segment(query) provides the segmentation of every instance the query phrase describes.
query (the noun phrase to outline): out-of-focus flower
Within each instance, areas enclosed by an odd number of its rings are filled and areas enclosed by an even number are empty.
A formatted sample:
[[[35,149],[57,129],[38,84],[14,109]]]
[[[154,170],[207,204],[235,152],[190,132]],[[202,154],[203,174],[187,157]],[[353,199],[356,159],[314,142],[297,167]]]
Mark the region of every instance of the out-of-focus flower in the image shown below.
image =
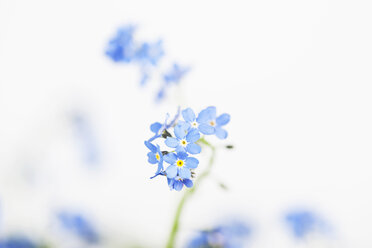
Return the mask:
[[[106,55],[110,57],[114,62],[122,62],[127,63],[131,62],[135,55],[135,45],[133,39],[133,34],[135,30],[136,29],[132,26],[130,25],[119,28],[118,30],[115,37],[114,37],[110,40],[106,49]]]
[[[99,236],[97,232],[93,226],[86,218],[79,214],[68,212],[61,212],[57,214],[57,217],[62,227],[66,230],[77,236],[84,241],[91,244],[100,242],[99,241]]]
[[[210,106],[200,112],[197,118],[197,122],[205,124],[215,128],[215,135],[220,139],[226,139],[228,134],[226,130],[222,128],[225,125],[230,122],[230,115],[225,113],[217,117],[216,114],[216,107],[212,106]]]
[[[246,240],[250,234],[251,230],[246,224],[242,222],[235,221],[233,222],[224,224],[216,227],[210,230],[206,230],[198,232],[198,234],[185,246],[188,248],[241,248],[245,247]]]
[[[178,176],[175,177],[170,179],[171,178],[166,179],[168,180],[168,184],[171,190],[181,191],[184,185],[189,188],[190,188],[194,185],[193,184],[192,180],[188,179],[184,179]]]
[[[310,211],[302,210],[298,210],[300,211],[293,211],[289,213],[285,216],[285,221],[289,227],[294,237],[301,239],[305,238],[308,235],[315,232],[319,232],[321,233],[325,231],[325,222],[318,216],[314,213]]]
[[[164,74],[163,77],[165,83],[168,84],[173,83],[178,84],[181,80],[190,70],[190,68],[188,67],[183,67],[179,65],[176,63],[174,63],[171,69]]]
[[[36,248],[40,246],[34,243],[34,242],[27,238],[22,236],[13,236],[2,239],[0,239],[0,248]]]
[[[167,178],[172,178],[179,177],[182,179],[190,179],[191,177],[191,169],[196,169],[199,163],[199,162],[196,158],[192,157],[189,157],[187,153],[183,152],[178,152],[177,154],[173,153],[168,153],[168,154],[164,156],[164,161],[170,164],[166,170],[165,171]]]
[[[157,164],[158,166],[158,170],[157,168],[156,174],[163,170],[163,155],[160,149],[160,146],[158,145],[156,146],[151,143],[147,141],[145,141],[145,144],[148,149],[149,147],[150,152],[147,154],[148,158],[148,162],[152,164]]]
[[[174,133],[176,137],[169,137],[165,140],[165,144],[169,147],[172,148],[176,148],[177,153],[178,152],[187,152],[191,154],[197,154],[201,152],[201,147],[195,143],[200,137],[199,131],[195,129],[188,131],[189,127],[189,125],[177,124],[174,129]]]
[[[147,64],[156,65],[160,59],[164,54],[164,52],[161,39],[158,42],[152,43],[145,42],[142,44],[140,46],[136,51],[135,54],[135,59],[139,61],[142,64]]]

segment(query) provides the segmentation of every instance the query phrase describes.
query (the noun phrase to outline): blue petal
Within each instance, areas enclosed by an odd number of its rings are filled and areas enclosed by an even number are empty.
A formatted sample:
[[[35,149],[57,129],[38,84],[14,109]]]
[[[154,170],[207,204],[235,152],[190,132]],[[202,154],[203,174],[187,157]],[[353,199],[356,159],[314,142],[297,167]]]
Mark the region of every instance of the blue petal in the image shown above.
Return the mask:
[[[163,161],[161,160],[158,164],[158,168],[156,172],[156,174],[157,174],[163,170]]]
[[[154,122],[156,123],[151,124],[150,129],[152,132],[157,133],[158,133],[158,132],[162,126],[162,124],[158,122]]]
[[[177,155],[178,158],[182,160],[185,160],[188,156],[189,155],[185,152],[178,152]]]
[[[168,153],[168,154],[163,156],[163,160],[168,163],[170,164],[174,164],[176,162],[177,158],[177,156],[173,153]]]
[[[200,132],[206,135],[210,135],[215,133],[215,129],[214,127],[207,124],[200,124],[198,128]]]
[[[149,163],[154,164],[158,163],[158,159],[157,161],[156,156],[154,153],[150,152],[146,155],[148,156],[148,161]]]
[[[220,139],[226,139],[228,135],[227,131],[222,128],[216,128],[216,136]]]
[[[180,169],[179,167],[179,176],[184,179],[188,179],[191,178],[191,173],[190,169],[189,169],[185,167],[181,167]]]
[[[187,129],[184,128],[186,127],[179,125],[178,125],[174,128],[174,132],[177,138],[179,139],[183,139],[186,135],[187,131],[186,133]]]
[[[190,188],[193,187],[193,182],[189,179],[184,179],[183,182],[184,183],[186,187]]]
[[[191,127],[190,123],[183,121],[178,121],[177,125],[183,126],[182,127],[185,131],[186,132]]]
[[[166,170],[166,174],[168,178],[173,178],[177,176],[177,167],[174,165],[170,165]]]
[[[195,119],[195,114],[191,108],[188,108],[182,111],[182,115],[185,121],[189,122],[193,122]]]
[[[176,152],[179,153],[186,153],[186,149],[182,146],[180,145],[176,148]]]
[[[197,129],[193,129],[187,134],[186,138],[187,142],[192,143],[193,143],[200,139],[200,134],[198,130]]]
[[[200,112],[197,118],[197,122],[200,123],[205,123],[209,121],[210,120],[214,120],[216,117],[216,108],[211,106],[205,109]]]
[[[217,117],[216,121],[217,125],[222,126],[227,124],[228,122],[229,124],[230,119],[230,115],[225,113],[226,114],[223,114],[218,117]]]
[[[191,154],[199,154],[201,151],[201,147],[198,145],[194,143],[190,143],[192,144],[188,144],[186,148],[187,151]]]
[[[196,158],[190,157],[188,157],[185,162],[187,167],[191,169],[193,169],[197,168],[197,167],[199,163],[199,162]]]
[[[167,137],[167,140],[166,138],[165,143],[168,147],[175,148],[179,146],[179,141],[175,138],[171,137]]]
[[[154,145],[148,141],[145,141],[144,143],[147,148],[149,148],[152,152],[156,153],[157,149],[155,145]]]
[[[173,186],[176,191],[181,191],[183,187],[183,183],[181,181],[175,180],[174,185]]]

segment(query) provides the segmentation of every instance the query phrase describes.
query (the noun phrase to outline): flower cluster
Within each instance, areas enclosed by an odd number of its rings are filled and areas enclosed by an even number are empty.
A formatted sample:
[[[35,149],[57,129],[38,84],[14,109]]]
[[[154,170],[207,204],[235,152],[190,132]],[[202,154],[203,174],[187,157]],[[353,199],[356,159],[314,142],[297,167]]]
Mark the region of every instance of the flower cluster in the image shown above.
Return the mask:
[[[221,139],[227,138],[227,131],[222,127],[230,121],[230,114],[224,114],[217,116],[215,107],[211,106],[203,110],[196,116],[194,112],[191,108],[187,108],[182,111],[179,109],[176,115],[172,120],[168,122],[168,115],[163,124],[158,122],[153,123],[149,129],[155,134],[145,142],[146,147],[150,150],[147,155],[149,164],[157,165],[156,173],[152,178],[159,175],[167,177],[168,184],[170,188],[179,191],[185,186],[189,188],[193,186],[194,169],[198,168],[199,160],[192,156],[201,153],[201,148],[198,142],[204,135],[215,135]],[[154,144],[157,139],[163,139],[165,144],[170,150],[162,150],[159,144]],[[168,164],[165,169],[164,162]],[[181,115],[184,120],[179,120]]]
[[[136,27],[129,25],[118,29],[116,34],[108,43],[105,53],[110,59],[116,63],[134,64],[138,66],[141,74],[140,79],[140,84],[145,85],[150,80],[151,76],[157,70],[155,70],[159,65],[160,60],[164,57],[165,53],[163,47],[163,43],[161,39],[154,42],[143,42],[135,40],[135,33]],[[174,62],[170,69],[164,72],[160,72],[162,83],[156,95],[156,101],[160,101],[165,97],[167,89],[173,84],[175,85],[179,83],[184,76],[189,72],[190,68],[181,66]]]

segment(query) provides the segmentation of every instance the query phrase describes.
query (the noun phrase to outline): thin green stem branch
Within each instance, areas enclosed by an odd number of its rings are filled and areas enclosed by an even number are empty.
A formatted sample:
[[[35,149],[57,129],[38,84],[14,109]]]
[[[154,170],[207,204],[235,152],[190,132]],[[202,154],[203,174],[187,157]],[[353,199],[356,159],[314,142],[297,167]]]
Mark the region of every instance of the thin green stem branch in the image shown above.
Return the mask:
[[[210,174],[212,166],[213,166],[216,152],[216,148],[203,138],[201,138],[198,142],[207,146],[211,149],[212,152],[209,161],[207,168],[203,171],[203,173],[198,176],[194,183],[194,185],[192,188],[185,190],[184,194],[180,201],[176,210],[176,213],[174,218],[172,227],[166,246],[166,248],[174,248],[177,235],[179,228],[180,223],[180,219],[184,206],[187,201],[196,191],[196,189],[206,177]]]

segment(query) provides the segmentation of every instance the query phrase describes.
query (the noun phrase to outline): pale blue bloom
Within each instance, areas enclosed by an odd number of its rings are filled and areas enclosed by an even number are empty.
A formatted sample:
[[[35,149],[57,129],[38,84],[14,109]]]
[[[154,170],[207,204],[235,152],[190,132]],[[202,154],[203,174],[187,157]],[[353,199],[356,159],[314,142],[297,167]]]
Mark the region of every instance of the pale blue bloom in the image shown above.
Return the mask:
[[[225,113],[217,117],[216,112],[216,107],[212,106],[210,106],[200,112],[196,120],[198,123],[202,123],[210,126],[215,128],[215,134],[219,139],[223,139],[227,138],[228,133],[227,132],[223,127],[225,125],[230,122],[230,115]]]
[[[168,153],[166,156],[165,154],[163,160],[171,165],[165,170],[166,177],[171,179],[172,178],[179,177],[182,179],[190,179],[191,177],[191,169],[196,169],[199,163],[199,162],[196,158],[192,157],[189,157],[187,153],[183,152],[180,152],[176,153]]]
[[[95,229],[90,221],[83,216],[79,214],[68,212],[61,212],[57,214],[57,216],[59,222],[63,228],[77,236],[81,239],[88,243],[98,243],[100,238],[99,237],[98,233]]]
[[[193,183],[192,180],[188,179],[182,179],[181,177],[177,176],[176,177],[169,179],[171,178],[167,178],[168,182],[168,186],[169,186],[171,190],[181,191],[184,185],[188,188],[189,188],[193,187]]]
[[[178,84],[181,80],[190,70],[190,68],[188,67],[183,67],[179,65],[176,63],[174,63],[171,69],[164,74],[163,77],[165,83],[168,84],[173,83]]]
[[[190,126],[186,123],[181,123],[183,124],[177,124],[174,129],[174,133],[176,137],[167,137],[165,143],[168,147],[175,148],[177,152],[187,152],[191,154],[197,154],[201,152],[201,147],[197,144],[194,143],[199,140],[200,136],[199,131],[195,129],[190,129],[189,131]]]
[[[326,229],[326,225],[324,221],[318,216],[314,213],[310,211],[304,210],[296,210],[298,211],[293,211],[286,214],[285,219],[285,220],[291,231],[294,236],[295,237],[301,239],[305,238],[308,234],[315,232],[325,233]]]
[[[149,147],[150,152],[147,154],[148,158],[148,162],[152,164],[157,164],[158,166],[157,170],[155,174],[156,174],[162,171],[163,169],[163,155],[158,144],[156,146],[151,143],[147,141],[145,141],[145,144],[148,149]]]
[[[110,40],[106,49],[106,55],[110,57],[114,62],[122,62],[127,63],[131,62],[135,55],[135,45],[133,39],[133,34],[135,30],[134,26],[129,25],[118,29],[118,30],[115,37]]]

